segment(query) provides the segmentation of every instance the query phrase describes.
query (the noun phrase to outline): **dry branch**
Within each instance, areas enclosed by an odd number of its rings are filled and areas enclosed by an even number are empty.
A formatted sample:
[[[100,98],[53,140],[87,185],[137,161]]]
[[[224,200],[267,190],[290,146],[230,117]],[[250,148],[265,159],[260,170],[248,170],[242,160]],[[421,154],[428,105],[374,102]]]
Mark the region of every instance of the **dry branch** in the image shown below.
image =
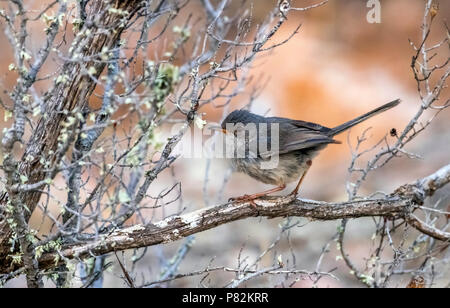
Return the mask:
[[[81,64],[73,61],[67,61],[62,69],[64,74],[75,77],[68,84],[56,82],[52,90],[47,95],[47,105],[44,111],[47,117],[42,117],[28,142],[21,160],[16,162],[11,155],[3,163],[8,182],[12,188],[15,181],[16,172],[25,176],[29,182],[45,184],[45,179],[53,179],[57,172],[48,172],[48,168],[42,164],[42,156],[53,163],[49,167],[53,169],[65,154],[65,150],[58,150],[60,132],[67,117],[70,112],[83,109],[95,87],[94,79],[99,77],[105,66],[105,63],[93,63],[89,62]],[[72,54],[79,53],[78,57],[82,58],[97,54],[105,47],[112,49],[117,43],[120,38],[123,28],[116,31],[111,31],[106,34],[80,36],[74,41]],[[17,208],[16,204],[24,204],[28,209],[24,215],[24,220],[28,220],[41,196],[41,191],[35,191],[25,194],[10,190],[7,197],[1,199],[0,207],[5,206],[9,202]],[[108,11],[109,2],[95,1],[90,8],[89,16],[96,16],[92,21],[94,25],[105,27],[114,27],[121,21],[119,16]],[[3,153],[8,153],[12,151],[15,142],[22,142],[23,129],[18,129],[15,124],[4,136],[2,140]],[[5,258],[9,250],[9,241],[13,231],[6,222],[0,222],[0,258]],[[35,76],[27,76],[23,84],[17,85],[14,96],[21,100],[30,86],[34,82]],[[132,1],[123,1],[114,3],[114,7],[128,10],[134,13],[140,1],[134,0]],[[91,65],[95,66],[95,78],[85,73]],[[89,46],[89,49],[83,49],[78,46]],[[102,15],[95,15],[95,12],[102,12]],[[83,30],[88,30],[87,26]]]
[[[331,203],[287,197],[273,197],[255,201],[257,205],[257,210],[249,203],[230,203],[209,207],[179,216],[173,216],[158,222],[146,225],[135,225],[131,227],[117,230],[103,235],[98,240],[87,240],[81,243],[64,245],[60,252],[44,254],[39,260],[39,266],[44,269],[53,267],[56,260],[83,258],[129,249],[145,247],[175,241],[193,234],[208,230],[227,223],[252,217],[264,217],[271,218],[291,216],[303,217],[315,220],[335,220],[340,219],[381,216],[391,219],[404,219],[414,227],[423,233],[443,241],[450,241],[450,233],[439,230],[432,226],[427,225],[411,214],[413,210],[435,191],[450,182],[450,165],[447,165],[434,173],[411,184],[403,185],[387,198],[349,201],[350,202]],[[2,267],[0,272],[5,273],[6,268]]]

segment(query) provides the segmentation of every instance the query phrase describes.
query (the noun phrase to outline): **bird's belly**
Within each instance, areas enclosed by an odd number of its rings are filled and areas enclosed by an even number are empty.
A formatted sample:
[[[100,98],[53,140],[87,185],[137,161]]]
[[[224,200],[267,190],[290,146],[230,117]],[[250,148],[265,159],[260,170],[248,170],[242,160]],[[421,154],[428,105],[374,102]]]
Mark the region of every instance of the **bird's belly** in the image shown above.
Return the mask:
[[[281,185],[290,183],[299,179],[307,169],[308,167],[307,161],[313,158],[305,153],[293,152],[291,153],[283,154],[279,156],[277,164],[273,164],[273,168],[262,168],[263,164],[269,161],[261,158],[246,158],[232,159],[232,166],[235,171],[246,173],[248,175],[263,183],[275,185]]]

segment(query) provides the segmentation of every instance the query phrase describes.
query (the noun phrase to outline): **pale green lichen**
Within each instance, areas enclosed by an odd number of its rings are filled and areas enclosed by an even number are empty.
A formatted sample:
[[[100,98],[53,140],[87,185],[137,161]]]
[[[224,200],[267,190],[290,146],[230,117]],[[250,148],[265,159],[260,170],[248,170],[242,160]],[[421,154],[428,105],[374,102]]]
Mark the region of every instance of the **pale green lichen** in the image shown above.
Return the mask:
[[[129,14],[129,12],[125,10],[119,9],[117,9],[112,7],[108,9],[108,13],[109,11],[110,13],[119,15],[124,16],[128,16]]]
[[[156,151],[160,151],[164,144],[164,142],[161,137],[160,133],[156,132],[153,130],[152,130],[149,135],[148,141],[147,141],[150,146],[152,146]]]
[[[125,162],[133,167],[138,165],[140,162],[140,158],[139,154],[140,154],[139,150],[137,147],[133,147],[129,152],[126,157]]]
[[[4,120],[5,122],[9,120],[11,117],[12,119],[13,113],[9,110],[5,110],[4,113]]]
[[[123,204],[123,203],[127,203],[131,201],[131,199],[129,195],[125,190],[121,190],[118,194],[118,201]]]
[[[190,29],[186,27],[174,26],[172,30],[173,30],[173,32],[177,34],[181,34],[184,37],[190,37]]]
[[[173,91],[174,87],[179,81],[179,67],[173,65],[168,63],[159,65],[158,73],[152,86],[155,102],[163,102],[166,97]]]
[[[20,54],[20,58],[21,58],[26,61],[30,60],[32,58],[31,55],[30,55],[26,52],[25,51],[21,51]]]
[[[22,184],[26,184],[24,183],[28,182],[28,177],[25,175],[20,175],[20,180]]]
[[[39,259],[45,251],[46,252],[56,252],[61,250],[61,244],[62,244],[60,239],[58,239],[54,241],[49,241],[47,244],[43,245],[36,246],[34,252],[36,260],[37,259]],[[58,260],[59,262],[59,258],[58,256]]]
[[[11,263],[14,264],[19,264],[19,266],[22,262],[22,255],[24,254],[20,253],[18,253],[16,254],[8,256],[12,259]]]
[[[67,83],[68,79],[69,81],[69,76],[65,74],[61,74],[63,75],[59,75],[56,79],[55,83],[58,84],[62,83],[63,84]]]

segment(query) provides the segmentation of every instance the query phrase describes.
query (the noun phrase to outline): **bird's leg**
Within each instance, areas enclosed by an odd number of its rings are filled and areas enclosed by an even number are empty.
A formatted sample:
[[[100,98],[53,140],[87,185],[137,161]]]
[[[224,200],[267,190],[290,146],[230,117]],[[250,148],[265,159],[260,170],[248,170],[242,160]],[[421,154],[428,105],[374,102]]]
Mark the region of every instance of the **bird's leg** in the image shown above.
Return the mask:
[[[312,164],[312,162],[313,161],[309,160],[305,163],[307,164],[307,168],[301,177],[296,187],[292,192],[291,195],[295,195],[295,197],[298,193],[298,191],[308,171]]]
[[[272,193],[280,191],[286,188],[286,184],[283,184],[279,186],[266,191],[250,195],[244,195],[239,197],[231,198],[228,200],[231,202],[236,202],[234,201],[241,202],[250,202],[252,206],[256,208],[256,203],[255,205],[254,200]]]

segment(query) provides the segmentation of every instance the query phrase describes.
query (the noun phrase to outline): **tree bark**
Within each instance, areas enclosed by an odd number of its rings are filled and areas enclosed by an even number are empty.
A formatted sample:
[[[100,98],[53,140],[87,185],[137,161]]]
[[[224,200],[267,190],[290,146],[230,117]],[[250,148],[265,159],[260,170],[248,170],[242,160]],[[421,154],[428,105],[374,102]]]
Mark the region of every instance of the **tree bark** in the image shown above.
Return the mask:
[[[92,0],[87,8],[86,19],[82,28],[78,33],[91,33],[99,29],[104,29],[96,35],[81,34],[75,37],[72,47],[74,51],[80,46],[89,46],[77,52],[79,61],[67,60],[63,66],[61,74],[69,75],[71,79],[66,82],[55,83],[54,87],[47,93],[44,114],[38,124],[26,145],[24,153],[21,160],[14,164],[18,174],[26,176],[30,183],[36,183],[44,180],[50,176],[49,172],[44,170],[53,169],[58,161],[58,146],[60,133],[63,128],[63,123],[71,112],[81,111],[87,104],[95,86],[94,78],[98,78],[105,66],[103,62],[84,61],[90,56],[100,53],[104,47],[112,49],[120,39],[120,35],[128,24],[121,27],[117,25],[123,21],[123,17],[109,8],[119,9],[128,11],[128,21],[133,17],[142,0],[116,0],[110,1]],[[6,260],[10,250],[9,240],[12,234],[12,230],[6,220],[0,222],[0,260]],[[41,191],[31,191],[29,192],[21,192],[17,199],[29,209],[24,215],[27,222],[41,197]],[[7,194],[0,199],[0,213],[4,211],[9,199]],[[90,67],[95,67],[95,72],[91,76],[86,73]],[[50,162],[50,166],[45,167],[42,163],[41,157]],[[12,144],[8,146],[12,148]]]
[[[193,234],[208,230],[227,223],[252,217],[265,217],[269,218],[293,216],[302,217],[318,220],[334,220],[348,218],[373,217],[377,216],[392,219],[403,219],[421,232],[442,241],[450,241],[450,233],[442,231],[419,220],[412,213],[417,206],[423,204],[425,198],[450,182],[450,165],[447,165],[431,175],[419,180],[412,184],[403,185],[386,198],[333,203],[298,199],[291,196],[273,197],[255,200],[256,208],[251,203],[229,203],[206,208],[182,215],[171,217],[155,223],[146,225],[137,225],[130,227],[116,230],[97,239],[87,240],[81,243],[64,245],[60,252],[43,254],[39,261],[39,268],[44,269],[55,267],[55,260],[83,258],[129,249],[145,247],[175,241]],[[0,273],[4,273],[7,269],[6,264],[0,264]]]

